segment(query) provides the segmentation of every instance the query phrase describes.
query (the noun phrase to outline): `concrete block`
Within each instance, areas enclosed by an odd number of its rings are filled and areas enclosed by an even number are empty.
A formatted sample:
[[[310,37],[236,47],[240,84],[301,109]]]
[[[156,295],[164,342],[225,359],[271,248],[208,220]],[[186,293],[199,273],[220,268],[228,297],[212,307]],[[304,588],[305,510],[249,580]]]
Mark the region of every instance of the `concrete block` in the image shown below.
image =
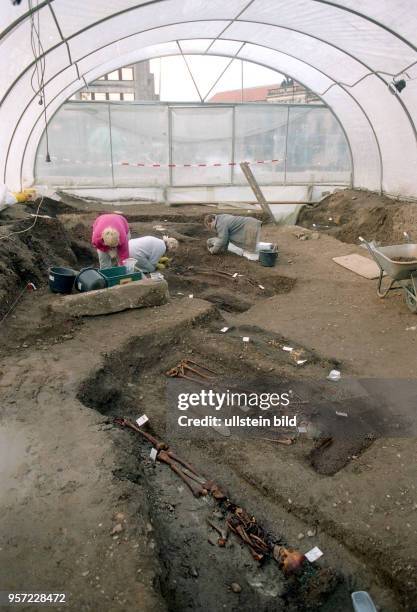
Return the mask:
[[[125,310],[155,306],[165,304],[169,298],[168,286],[166,280],[158,281],[150,279],[142,279],[142,280],[115,286],[110,288],[58,297],[49,307],[50,311],[54,314],[70,318],[73,317],[96,316],[120,312]]]

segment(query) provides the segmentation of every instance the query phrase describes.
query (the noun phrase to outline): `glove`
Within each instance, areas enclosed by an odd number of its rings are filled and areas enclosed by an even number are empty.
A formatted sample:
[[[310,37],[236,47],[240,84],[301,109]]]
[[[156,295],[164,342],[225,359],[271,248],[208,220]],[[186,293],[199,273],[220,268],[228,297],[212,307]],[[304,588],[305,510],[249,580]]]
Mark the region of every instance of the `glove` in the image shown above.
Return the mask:
[[[159,263],[166,265],[169,265],[171,261],[170,257],[164,256],[159,259]]]
[[[164,270],[166,266],[162,263],[157,262],[156,269],[159,270]]]

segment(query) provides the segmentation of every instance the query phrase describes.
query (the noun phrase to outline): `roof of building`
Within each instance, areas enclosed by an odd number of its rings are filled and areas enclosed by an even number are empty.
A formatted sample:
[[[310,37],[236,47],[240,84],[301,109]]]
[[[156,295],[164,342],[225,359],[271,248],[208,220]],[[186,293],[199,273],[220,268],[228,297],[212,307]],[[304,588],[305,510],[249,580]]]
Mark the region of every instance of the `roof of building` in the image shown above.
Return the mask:
[[[241,102],[243,93],[243,102],[259,102],[266,101],[270,90],[275,90],[281,86],[278,84],[274,84],[268,85],[233,90],[218,92],[208,102],[222,103]]]

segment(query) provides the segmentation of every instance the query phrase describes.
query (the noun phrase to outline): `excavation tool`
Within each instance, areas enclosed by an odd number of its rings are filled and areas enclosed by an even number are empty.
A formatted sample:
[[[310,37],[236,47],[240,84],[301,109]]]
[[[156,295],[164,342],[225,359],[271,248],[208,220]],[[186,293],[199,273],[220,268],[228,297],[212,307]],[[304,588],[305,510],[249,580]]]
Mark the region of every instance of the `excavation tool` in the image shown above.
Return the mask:
[[[417,244],[408,243],[381,247],[367,241],[363,238],[359,236],[359,241],[365,244],[369,252],[377,264],[380,270],[377,288],[377,293],[378,297],[383,298],[392,290],[402,289],[406,305],[411,312],[417,313]],[[386,287],[382,289],[383,279],[384,275],[391,277]],[[406,237],[408,240],[408,233]]]
[[[166,376],[171,377],[184,378],[201,384],[201,379],[210,380],[214,379],[210,374],[217,375],[214,371],[189,359],[182,359],[178,365],[171,369],[166,372]],[[193,377],[189,375],[189,371],[199,377],[199,379]]]

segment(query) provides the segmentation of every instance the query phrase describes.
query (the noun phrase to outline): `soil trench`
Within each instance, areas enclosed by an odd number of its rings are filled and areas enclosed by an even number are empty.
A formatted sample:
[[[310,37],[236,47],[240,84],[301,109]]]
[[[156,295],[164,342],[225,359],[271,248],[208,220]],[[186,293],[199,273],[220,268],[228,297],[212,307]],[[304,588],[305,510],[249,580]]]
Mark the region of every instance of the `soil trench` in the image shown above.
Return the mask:
[[[329,237],[303,242],[289,236],[290,230],[264,226],[266,239],[277,240],[281,246],[278,265],[271,269],[230,254],[210,256],[204,243],[211,234],[202,226],[202,216],[213,208],[152,212],[152,207],[127,214],[134,236],[170,234],[181,242],[164,274],[170,288],[171,302],[162,307],[87,320],[57,320],[47,315],[47,307],[56,297],[46,290],[48,267],[59,264],[79,269],[97,261],[89,242],[92,220],[98,214],[87,207],[64,206],[48,199],[44,212],[49,218],[39,218],[33,229],[0,242],[0,314],[5,315],[28,281],[37,284],[36,293],[26,292],[3,324],[0,391],[4,396],[5,413],[0,415],[1,426],[29,427],[33,442],[20,445],[27,465],[16,472],[17,483],[25,483],[44,441],[37,414],[65,432],[66,454],[77,449],[80,437],[77,419],[88,429],[97,421],[108,436],[100,453],[92,454],[88,486],[97,495],[87,517],[82,496],[64,497],[76,516],[64,544],[62,567],[75,566],[79,548],[85,545],[73,535],[94,512],[110,508],[100,487],[111,478],[112,500],[127,504],[139,548],[135,558],[139,578],[130,578],[116,596],[103,592],[100,610],[136,609],[138,599],[145,610],[281,610],[351,611],[351,591],[368,589],[383,612],[413,612],[416,598],[412,545],[414,534],[414,485],[407,471],[413,450],[399,450],[381,424],[390,423],[392,406],[372,387],[350,377],[357,370],[334,352],[335,343],[323,350],[322,337],[329,333],[328,313],[317,316],[304,292],[303,259],[332,250]],[[235,535],[229,532],[225,547],[218,546],[218,532],[207,521],[225,529],[227,511],[210,496],[196,498],[168,467],[150,459],[151,446],[136,433],[120,428],[114,421],[117,416],[134,420],[145,412],[150,419],[149,431],[169,444],[205,476],[222,485],[231,501],[255,516],[274,543],[304,552],[318,545],[326,554],[294,576],[286,575],[272,557],[259,564]],[[175,425],[171,394],[183,381],[192,392],[208,385],[220,390],[227,386],[238,391],[291,390],[290,416],[296,416],[301,428],[261,428],[238,435],[229,428],[210,428],[201,435],[184,434]],[[17,575],[27,560],[17,535],[11,533],[0,546],[9,572]],[[67,609],[97,610],[91,584],[78,586],[87,569],[76,578],[66,568],[71,590],[79,590],[79,600]],[[0,221],[0,236],[25,229],[33,206],[16,208]],[[2,506],[6,520],[31,522],[30,496],[20,509],[18,495],[13,491]],[[165,375],[186,359],[204,366],[209,377],[187,382]],[[85,471],[74,453],[68,466],[63,449],[50,447],[49,451],[75,483]],[[55,487],[56,469],[43,462],[49,489],[41,494],[58,499],[77,490],[67,482],[63,491]],[[46,513],[38,512],[45,535],[60,520],[52,504]],[[125,568],[129,565],[128,539],[111,532]],[[341,240],[353,239],[354,228],[343,220],[332,232]],[[396,470],[396,477],[382,490],[375,485],[384,481],[385,464]],[[316,216],[307,211],[303,223],[324,222],[327,210]],[[320,285],[323,303],[339,288],[332,278],[328,291]],[[342,370],[342,380],[337,383],[327,381],[330,370]],[[37,560],[39,576],[46,571],[47,559],[34,553]],[[108,535],[88,533],[88,540],[107,543]],[[386,220],[381,220],[380,238],[391,238]],[[284,327],[284,318],[290,319],[293,299],[294,324]],[[346,319],[347,332],[361,324]],[[256,411],[246,406],[243,415],[252,416]],[[73,414],[68,427],[64,407]],[[93,564],[100,560],[86,549]],[[396,425],[404,425],[396,414]],[[54,547],[54,535],[48,545]]]

